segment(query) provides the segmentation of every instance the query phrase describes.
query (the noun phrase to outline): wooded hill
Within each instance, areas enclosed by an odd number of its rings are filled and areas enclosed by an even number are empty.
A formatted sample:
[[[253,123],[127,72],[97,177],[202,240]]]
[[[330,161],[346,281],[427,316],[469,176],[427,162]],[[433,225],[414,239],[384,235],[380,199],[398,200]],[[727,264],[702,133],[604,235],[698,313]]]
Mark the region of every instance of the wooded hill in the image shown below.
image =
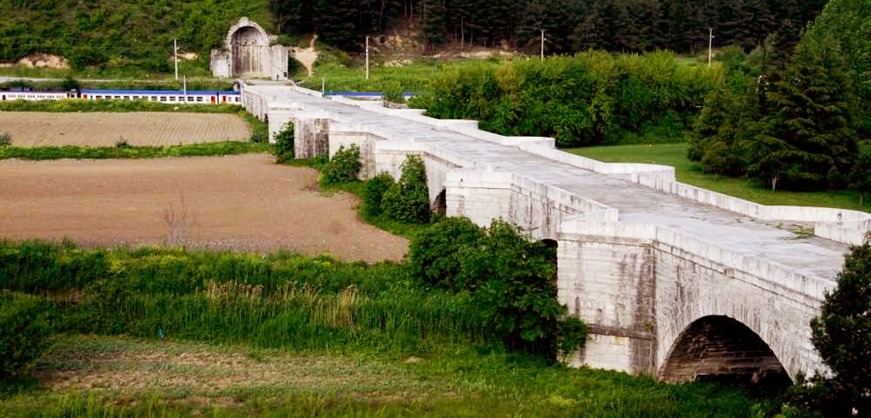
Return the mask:
[[[197,53],[202,61],[198,66],[207,69],[210,48],[220,46],[231,25],[243,15],[269,26],[271,20],[265,0],[202,0],[192,1],[168,0],[0,0],[0,62],[13,62],[31,53],[47,53],[65,56],[74,69],[80,70],[89,66],[114,68],[133,67],[152,72],[169,72],[174,38],[178,39],[181,51]]]
[[[328,43],[350,51],[361,50],[365,36],[385,33],[398,28],[411,26],[418,28],[423,42],[432,49],[447,46],[476,46],[517,48],[531,53],[540,50],[541,29],[545,30],[546,50],[551,54],[568,54],[592,48],[621,52],[637,52],[661,49],[692,53],[708,47],[709,28],[713,29],[717,46],[734,45],[750,48],[760,44],[772,33],[797,41],[800,30],[819,13],[827,0],[710,0],[696,1],[674,0],[415,0],[269,0],[270,8],[281,31],[288,33],[316,33]]]

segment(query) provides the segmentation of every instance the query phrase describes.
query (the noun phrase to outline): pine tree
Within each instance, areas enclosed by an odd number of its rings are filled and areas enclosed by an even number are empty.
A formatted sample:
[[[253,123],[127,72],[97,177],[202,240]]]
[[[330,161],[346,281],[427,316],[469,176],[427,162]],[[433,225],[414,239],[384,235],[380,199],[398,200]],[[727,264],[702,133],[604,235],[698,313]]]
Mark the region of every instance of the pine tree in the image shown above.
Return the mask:
[[[780,182],[788,188],[817,189],[826,186],[826,174],[834,167],[841,173],[849,173],[855,163],[858,148],[856,134],[851,127],[849,79],[844,72],[837,43],[827,41],[822,43],[804,42],[799,46],[790,64],[772,91],[766,96],[768,112],[762,121],[765,128],[757,138],[752,159],[754,163],[749,171],[758,178],[771,181],[773,189]]]

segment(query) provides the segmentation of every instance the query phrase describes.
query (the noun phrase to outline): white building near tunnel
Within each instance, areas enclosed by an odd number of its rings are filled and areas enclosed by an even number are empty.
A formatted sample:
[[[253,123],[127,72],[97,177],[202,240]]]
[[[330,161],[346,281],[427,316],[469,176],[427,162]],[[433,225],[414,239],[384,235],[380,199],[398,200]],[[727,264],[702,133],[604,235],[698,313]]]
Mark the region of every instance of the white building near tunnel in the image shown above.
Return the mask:
[[[268,35],[266,31],[259,25],[243,16],[229,31],[222,48],[211,50],[210,68],[214,77],[268,78],[274,80],[286,80],[288,76],[288,48],[280,45],[271,45],[277,37]]]

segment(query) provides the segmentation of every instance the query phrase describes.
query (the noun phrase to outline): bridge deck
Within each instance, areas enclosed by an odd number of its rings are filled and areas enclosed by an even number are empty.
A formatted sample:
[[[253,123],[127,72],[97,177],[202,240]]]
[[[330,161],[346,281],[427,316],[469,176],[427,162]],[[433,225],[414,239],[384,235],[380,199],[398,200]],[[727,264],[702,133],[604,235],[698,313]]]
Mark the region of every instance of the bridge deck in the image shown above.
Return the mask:
[[[581,196],[618,209],[620,222],[651,224],[669,228],[684,234],[751,257],[781,264],[798,273],[811,277],[822,278],[834,282],[837,272],[842,268],[843,255],[848,249],[847,245],[816,237],[806,238],[800,237],[774,222],[767,222],[715,207],[703,204],[610,176],[589,171],[525,152],[517,148],[497,144],[401,118],[395,118],[331,100],[307,95],[289,88],[274,86],[247,86],[279,102],[292,102],[313,110],[319,109],[348,121],[448,150],[478,163],[487,164],[497,169],[513,172],[536,181],[556,186]]]

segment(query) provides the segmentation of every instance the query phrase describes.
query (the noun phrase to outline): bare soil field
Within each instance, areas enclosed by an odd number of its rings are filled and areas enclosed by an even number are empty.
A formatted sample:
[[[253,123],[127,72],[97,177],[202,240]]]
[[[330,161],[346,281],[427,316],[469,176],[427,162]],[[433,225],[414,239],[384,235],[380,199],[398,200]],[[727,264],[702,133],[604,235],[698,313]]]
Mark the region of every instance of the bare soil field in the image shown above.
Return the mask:
[[[251,137],[251,128],[243,119],[233,114],[180,113],[164,112],[103,113],[0,112],[0,134],[6,133],[11,136],[13,145],[20,146],[58,146],[73,145],[98,147],[113,146],[123,138],[130,146],[160,146],[224,141],[247,140]]]
[[[243,251],[271,251],[282,249],[309,255],[328,253],[342,259],[372,262],[401,259],[407,251],[408,241],[361,222],[354,208],[358,201],[356,197],[343,192],[326,196],[316,191],[316,170],[276,165],[269,154],[248,154],[239,156],[159,159],[151,160],[114,160],[0,161],[0,239],[71,239],[84,246],[113,246],[153,244],[182,245],[192,248],[228,249]]]

